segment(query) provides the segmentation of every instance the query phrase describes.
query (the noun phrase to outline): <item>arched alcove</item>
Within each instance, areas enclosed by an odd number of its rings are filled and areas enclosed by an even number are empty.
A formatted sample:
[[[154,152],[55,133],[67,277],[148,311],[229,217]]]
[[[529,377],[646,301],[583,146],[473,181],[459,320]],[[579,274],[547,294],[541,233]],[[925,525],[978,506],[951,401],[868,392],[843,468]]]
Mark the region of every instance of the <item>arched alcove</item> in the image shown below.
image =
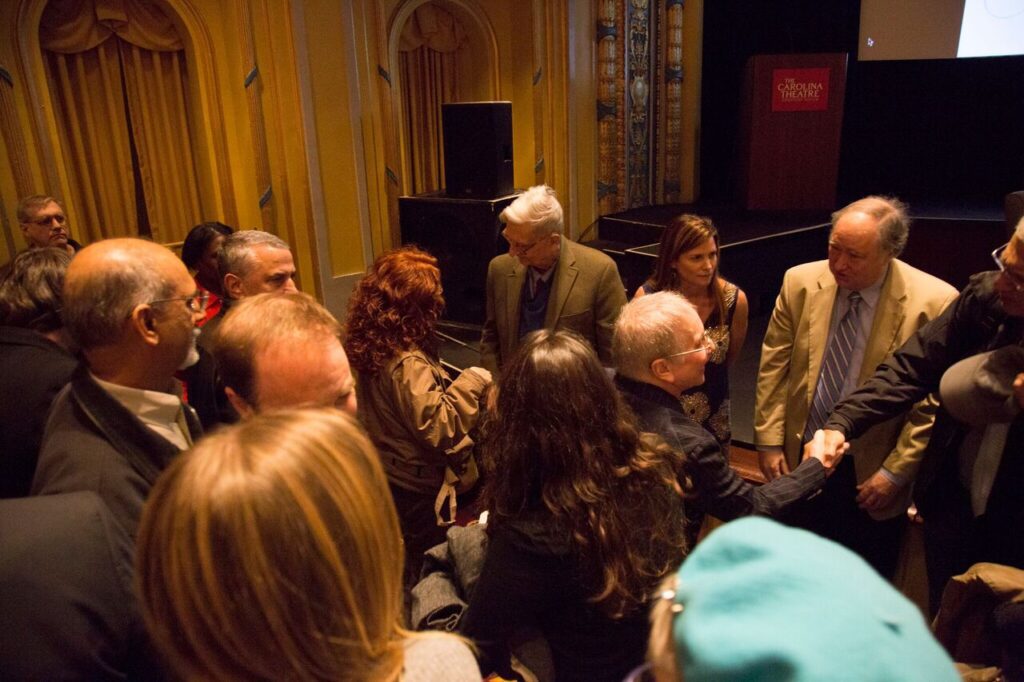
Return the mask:
[[[177,28],[184,44],[188,77],[188,125],[195,136],[192,143],[202,211],[205,216],[218,218],[237,225],[237,210],[227,157],[228,144],[226,139],[220,88],[217,83],[213,62],[214,46],[209,30],[190,0],[154,0]],[[35,148],[41,159],[42,171],[47,187],[63,197],[71,214],[82,214],[63,170],[66,166],[65,152],[61,147],[59,125],[48,84],[39,31],[47,0],[21,0],[17,14],[18,40],[17,53],[25,80],[26,99],[33,114]]]
[[[417,10],[431,2],[453,16],[462,26],[465,42],[459,49],[460,57],[455,59],[455,70],[458,86],[458,93],[454,101],[494,100],[500,98],[498,51],[498,45],[492,25],[479,5],[471,0],[405,0],[395,11],[388,25],[388,54],[393,104],[391,109],[393,118],[391,129],[396,137],[398,158],[391,160],[390,165],[399,178],[399,191],[403,194],[412,192],[412,184],[409,178],[410,141],[403,119],[405,85],[402,80],[399,51],[403,31]],[[439,128],[434,135],[440,145],[441,136]],[[441,126],[438,118],[436,125]]]

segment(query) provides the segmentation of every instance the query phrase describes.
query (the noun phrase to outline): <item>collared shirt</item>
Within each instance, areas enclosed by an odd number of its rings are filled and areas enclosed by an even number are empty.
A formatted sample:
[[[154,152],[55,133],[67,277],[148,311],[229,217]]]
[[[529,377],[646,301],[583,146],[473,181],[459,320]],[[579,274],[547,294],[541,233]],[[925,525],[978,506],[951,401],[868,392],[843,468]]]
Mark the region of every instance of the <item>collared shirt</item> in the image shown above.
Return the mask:
[[[104,381],[90,373],[92,379],[153,432],[169,441],[181,450],[191,448],[192,442],[184,415],[181,399],[173,394],[124,386]]]
[[[528,282],[530,298],[532,299],[536,294],[538,283],[541,282],[549,283],[553,276],[556,268],[554,265],[547,270],[542,272],[531,266],[527,270]]]

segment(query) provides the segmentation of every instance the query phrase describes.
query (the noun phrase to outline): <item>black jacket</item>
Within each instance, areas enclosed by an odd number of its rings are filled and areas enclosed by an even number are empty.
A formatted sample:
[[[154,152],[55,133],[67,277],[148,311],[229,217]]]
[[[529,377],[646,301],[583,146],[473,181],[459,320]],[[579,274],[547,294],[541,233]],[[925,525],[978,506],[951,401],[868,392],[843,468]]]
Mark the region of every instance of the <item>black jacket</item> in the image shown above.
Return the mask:
[[[92,379],[84,364],[75,373],[71,382],[56,398],[44,436],[32,489],[32,494],[50,494],[86,490],[94,491],[103,499],[120,525],[134,538],[145,500],[160,474],[180,452],[177,447],[147,427]],[[193,411],[186,406],[185,413],[193,441],[200,439],[202,429]]]

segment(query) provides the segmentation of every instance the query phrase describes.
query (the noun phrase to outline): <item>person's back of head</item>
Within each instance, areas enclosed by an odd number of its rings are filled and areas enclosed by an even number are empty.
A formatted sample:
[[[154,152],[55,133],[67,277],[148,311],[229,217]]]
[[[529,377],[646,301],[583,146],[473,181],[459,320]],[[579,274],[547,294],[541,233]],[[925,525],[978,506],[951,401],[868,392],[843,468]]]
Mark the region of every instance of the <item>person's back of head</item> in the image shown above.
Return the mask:
[[[11,268],[0,284],[0,324],[29,329],[44,334],[57,331],[63,326],[60,316],[62,305],[62,291],[65,277],[71,259],[66,250],[54,248],[39,248],[25,251],[17,255],[11,264]]]
[[[843,547],[807,531],[790,528],[767,519],[752,517],[731,522],[715,530],[692,551],[677,573],[666,580],[658,602],[652,610],[650,657],[657,682],[728,682],[732,680],[786,680],[797,682],[844,680],[863,682],[955,682],[959,677],[949,657],[933,637],[919,610],[859,557]]]
[[[503,524],[525,510],[546,513],[571,532],[576,551],[587,567],[600,608],[613,619],[629,613],[647,598],[646,587],[676,564],[685,551],[682,518],[682,493],[676,478],[680,459],[662,441],[640,436],[633,419],[591,346],[579,336],[569,331],[540,330],[527,336],[503,370],[498,387],[494,415],[486,427],[483,445],[485,467],[490,471],[482,496],[493,524]],[[644,502],[624,504],[626,499]]]
[[[397,518],[377,452],[351,417],[329,409],[267,413],[213,434],[176,461],[161,478],[149,497],[137,540],[136,563],[137,584],[146,623],[159,648],[183,677],[209,679],[397,679],[402,666],[401,579],[403,551]]]
[[[232,307],[214,333],[212,344],[212,353],[228,397],[235,409],[244,417],[269,409],[334,406],[355,414],[355,393],[349,364],[340,340],[342,327],[327,310],[306,293],[259,294],[244,299]]]

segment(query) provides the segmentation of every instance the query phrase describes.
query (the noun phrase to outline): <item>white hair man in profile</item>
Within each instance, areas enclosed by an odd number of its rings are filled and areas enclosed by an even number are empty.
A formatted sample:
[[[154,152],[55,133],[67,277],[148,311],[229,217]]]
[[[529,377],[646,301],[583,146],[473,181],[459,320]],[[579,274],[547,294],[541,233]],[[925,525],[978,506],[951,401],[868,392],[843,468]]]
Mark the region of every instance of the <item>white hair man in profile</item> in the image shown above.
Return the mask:
[[[731,467],[719,441],[699,423],[683,412],[679,397],[685,391],[704,382],[704,369],[713,346],[705,333],[704,326],[694,306],[674,291],[662,291],[634,299],[622,309],[614,329],[613,350],[616,366],[616,386],[637,417],[641,429],[659,435],[675,450],[684,455],[684,470],[694,487],[685,507],[688,542],[695,544],[706,514],[726,521],[750,514],[777,516],[812,496],[824,486],[827,474],[834,464],[817,453],[788,474],[761,486],[755,486],[743,480]]]

